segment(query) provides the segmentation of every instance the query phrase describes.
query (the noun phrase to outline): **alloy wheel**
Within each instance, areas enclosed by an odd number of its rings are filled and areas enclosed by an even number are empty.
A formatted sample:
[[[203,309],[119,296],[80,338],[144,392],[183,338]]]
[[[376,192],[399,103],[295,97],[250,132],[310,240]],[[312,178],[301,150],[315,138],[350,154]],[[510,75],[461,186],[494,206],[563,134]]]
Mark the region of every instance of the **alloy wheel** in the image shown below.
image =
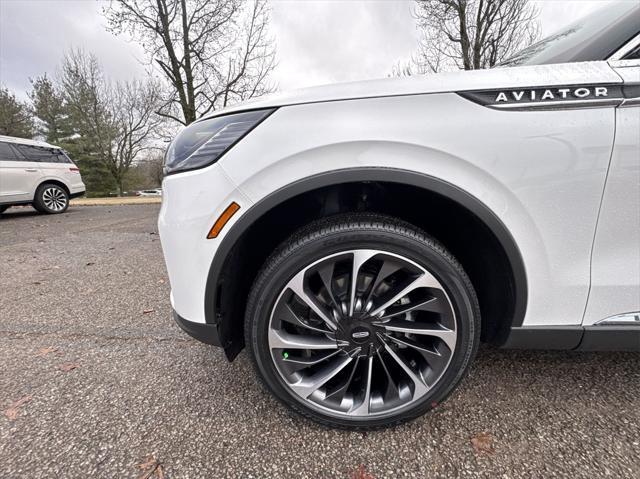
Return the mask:
[[[63,191],[59,188],[53,187],[47,187],[43,192],[42,197],[44,205],[49,209],[56,212],[61,211],[65,209],[67,205],[67,200],[66,196]]]
[[[384,416],[409,408],[429,393],[446,371],[456,348],[457,334],[455,312],[443,286],[428,270],[409,259],[393,253],[368,249],[356,249],[327,256],[307,266],[293,276],[278,296],[270,316],[268,334],[268,341],[271,357],[283,382],[299,399],[312,408],[337,417],[367,417]]]

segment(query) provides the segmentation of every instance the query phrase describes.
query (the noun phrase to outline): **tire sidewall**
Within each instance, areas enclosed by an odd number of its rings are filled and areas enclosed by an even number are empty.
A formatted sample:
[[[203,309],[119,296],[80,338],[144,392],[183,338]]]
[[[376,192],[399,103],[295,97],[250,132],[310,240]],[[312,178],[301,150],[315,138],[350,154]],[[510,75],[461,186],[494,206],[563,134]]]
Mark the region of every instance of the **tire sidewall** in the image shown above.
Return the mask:
[[[301,240],[292,247],[275,254],[276,261],[268,262],[269,266],[259,276],[250,298],[245,329],[248,334],[247,341],[256,366],[268,388],[282,401],[304,415],[321,422],[341,427],[370,427],[383,426],[415,418],[433,407],[446,398],[463,376],[477,348],[479,340],[479,313],[474,292],[466,276],[444,250],[432,242],[386,229],[381,225],[369,225],[354,229],[334,232]],[[268,345],[268,330],[273,307],[285,285],[296,273],[314,262],[332,254],[355,249],[376,249],[405,257],[423,267],[434,275],[443,286],[453,306],[456,318],[457,338],[456,349],[447,369],[432,390],[409,408],[390,415],[364,419],[360,418],[348,419],[321,412],[311,407],[299,397],[291,392],[277,370]]]

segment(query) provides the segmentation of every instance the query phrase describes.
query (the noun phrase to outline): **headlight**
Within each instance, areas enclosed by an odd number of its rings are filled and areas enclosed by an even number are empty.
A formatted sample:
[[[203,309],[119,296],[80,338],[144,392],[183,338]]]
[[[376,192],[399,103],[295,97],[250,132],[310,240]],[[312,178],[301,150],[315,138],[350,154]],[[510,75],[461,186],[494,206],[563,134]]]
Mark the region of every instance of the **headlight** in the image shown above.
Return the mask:
[[[193,123],[180,132],[168,148],[165,158],[165,174],[195,169],[210,165],[219,159],[225,152],[275,110],[267,109],[226,115]]]

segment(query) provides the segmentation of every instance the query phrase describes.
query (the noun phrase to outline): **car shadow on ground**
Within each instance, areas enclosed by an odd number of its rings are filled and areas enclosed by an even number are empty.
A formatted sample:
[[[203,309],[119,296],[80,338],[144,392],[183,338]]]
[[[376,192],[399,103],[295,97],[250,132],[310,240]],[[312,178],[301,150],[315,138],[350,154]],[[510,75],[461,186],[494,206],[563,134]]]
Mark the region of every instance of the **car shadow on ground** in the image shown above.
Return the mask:
[[[0,221],[4,221],[17,220],[24,218],[29,218],[38,216],[47,217],[57,215],[48,215],[44,213],[39,212],[30,206],[23,206],[19,207],[13,207],[8,209],[0,215]],[[74,208],[70,206],[63,214],[74,214]]]

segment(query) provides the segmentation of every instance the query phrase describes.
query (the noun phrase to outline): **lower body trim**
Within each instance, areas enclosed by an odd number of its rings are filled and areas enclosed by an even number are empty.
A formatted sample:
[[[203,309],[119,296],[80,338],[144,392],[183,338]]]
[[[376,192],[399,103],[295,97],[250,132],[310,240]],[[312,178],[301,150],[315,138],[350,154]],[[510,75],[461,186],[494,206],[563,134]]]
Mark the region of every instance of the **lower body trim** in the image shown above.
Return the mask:
[[[509,336],[501,348],[512,349],[572,350],[585,351],[640,351],[640,326],[561,326],[555,327],[535,326],[533,327],[512,327]]]
[[[174,310],[173,315],[175,321],[185,332],[194,338],[204,343],[216,346],[221,346],[217,326],[210,324],[192,322],[182,317]]]

